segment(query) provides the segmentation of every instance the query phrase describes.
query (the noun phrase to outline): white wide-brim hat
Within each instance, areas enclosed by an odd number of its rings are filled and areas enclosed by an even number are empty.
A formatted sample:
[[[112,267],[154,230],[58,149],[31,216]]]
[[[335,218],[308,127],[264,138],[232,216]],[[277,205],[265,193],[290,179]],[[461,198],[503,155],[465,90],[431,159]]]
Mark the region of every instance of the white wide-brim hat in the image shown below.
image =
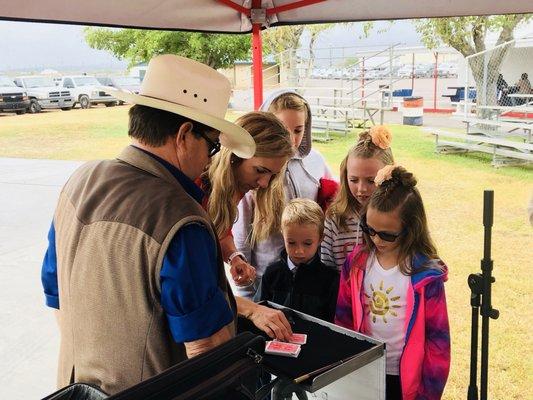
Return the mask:
[[[220,131],[220,143],[241,158],[250,158],[254,156],[256,147],[254,139],[245,129],[224,119],[228,106],[231,93],[231,84],[226,77],[210,67],[199,62],[183,57],[168,54],[154,57],[149,63],[139,94],[135,94],[125,91],[109,87],[102,87],[98,89],[104,91],[120,100],[134,104],[142,105],[171,112],[201,123],[214,129]]]

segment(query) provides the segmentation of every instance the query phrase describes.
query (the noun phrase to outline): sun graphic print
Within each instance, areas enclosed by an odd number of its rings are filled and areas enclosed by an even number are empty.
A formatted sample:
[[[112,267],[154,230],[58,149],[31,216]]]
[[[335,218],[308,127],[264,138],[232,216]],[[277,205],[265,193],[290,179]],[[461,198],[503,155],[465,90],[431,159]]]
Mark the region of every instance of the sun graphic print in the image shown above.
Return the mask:
[[[370,288],[372,292],[371,295],[364,294],[368,300],[367,304],[367,315],[372,313],[372,322],[375,323],[380,316],[385,324],[387,321],[387,315],[391,315],[392,317],[396,317],[399,315],[393,310],[401,306],[393,303],[399,301],[400,296],[389,297],[394,288],[393,285],[385,290],[384,289],[383,281],[381,281],[378,290],[375,289],[371,283]]]

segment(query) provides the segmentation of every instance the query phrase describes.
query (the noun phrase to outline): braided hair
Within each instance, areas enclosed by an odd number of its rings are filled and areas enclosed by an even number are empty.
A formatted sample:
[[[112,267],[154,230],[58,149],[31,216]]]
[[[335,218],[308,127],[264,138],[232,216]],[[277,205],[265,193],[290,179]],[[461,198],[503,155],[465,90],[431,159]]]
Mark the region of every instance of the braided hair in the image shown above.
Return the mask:
[[[335,198],[329,207],[327,213],[327,217],[333,219],[338,226],[343,230],[348,230],[347,221],[351,216],[360,214],[362,206],[356,198],[352,194],[349,188],[347,168],[349,158],[358,158],[369,159],[374,158],[380,161],[384,166],[394,164],[394,158],[390,146],[392,139],[391,132],[384,126],[375,126],[370,129],[360,133],[357,143],[349,150],[346,156],[342,161],[340,167],[340,188]]]
[[[399,248],[400,270],[406,275],[412,274],[412,260],[416,254],[421,254],[431,259],[438,258],[436,248],[430,235],[425,211],[421,195],[416,187],[417,181],[413,174],[401,166],[386,166],[378,172],[375,182],[378,186],[370,198],[367,207],[386,213],[398,210],[404,233],[399,238]],[[364,233],[364,237],[367,250],[373,250],[375,246],[368,234]]]

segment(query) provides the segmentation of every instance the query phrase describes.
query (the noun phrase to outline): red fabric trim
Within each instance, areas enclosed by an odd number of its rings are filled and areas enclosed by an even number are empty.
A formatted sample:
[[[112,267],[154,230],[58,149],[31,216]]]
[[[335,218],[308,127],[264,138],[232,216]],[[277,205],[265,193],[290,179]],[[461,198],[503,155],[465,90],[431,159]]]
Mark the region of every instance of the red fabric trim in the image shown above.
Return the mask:
[[[283,12],[288,11],[299,8],[318,3],[326,1],[327,0],[301,0],[293,3],[288,4],[281,6],[266,9],[266,14],[269,15],[277,14]],[[219,2],[247,16],[251,16],[251,9],[246,8],[229,0],[216,0]],[[255,8],[261,8],[260,7],[252,6]]]
[[[327,0],[302,0],[292,3],[281,6],[271,8],[266,10],[267,15],[271,15],[276,14],[294,9],[303,7],[317,3],[319,3]]]
[[[216,0],[221,3],[222,3],[235,10],[247,16],[250,16],[251,12],[250,9],[244,7],[238,4],[237,4],[230,0]]]

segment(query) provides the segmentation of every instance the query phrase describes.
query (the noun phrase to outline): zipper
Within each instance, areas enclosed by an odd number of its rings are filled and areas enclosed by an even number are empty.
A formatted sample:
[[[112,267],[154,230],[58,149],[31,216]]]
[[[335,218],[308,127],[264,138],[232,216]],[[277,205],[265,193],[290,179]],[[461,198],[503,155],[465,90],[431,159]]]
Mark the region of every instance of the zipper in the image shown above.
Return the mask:
[[[414,288],[412,293],[413,301],[413,307],[411,311],[411,314],[409,318],[409,323],[407,324],[407,328],[406,330],[404,343],[401,354],[399,360],[399,374],[400,388],[403,395],[403,390],[401,376],[402,376],[401,372],[401,368],[404,352],[407,345],[408,337],[408,333],[410,322],[413,317],[415,312],[416,298],[416,294],[414,290]]]
[[[251,348],[248,348],[246,352],[246,355],[250,357],[253,361],[254,363],[259,364],[262,362],[263,358],[264,357]]]

